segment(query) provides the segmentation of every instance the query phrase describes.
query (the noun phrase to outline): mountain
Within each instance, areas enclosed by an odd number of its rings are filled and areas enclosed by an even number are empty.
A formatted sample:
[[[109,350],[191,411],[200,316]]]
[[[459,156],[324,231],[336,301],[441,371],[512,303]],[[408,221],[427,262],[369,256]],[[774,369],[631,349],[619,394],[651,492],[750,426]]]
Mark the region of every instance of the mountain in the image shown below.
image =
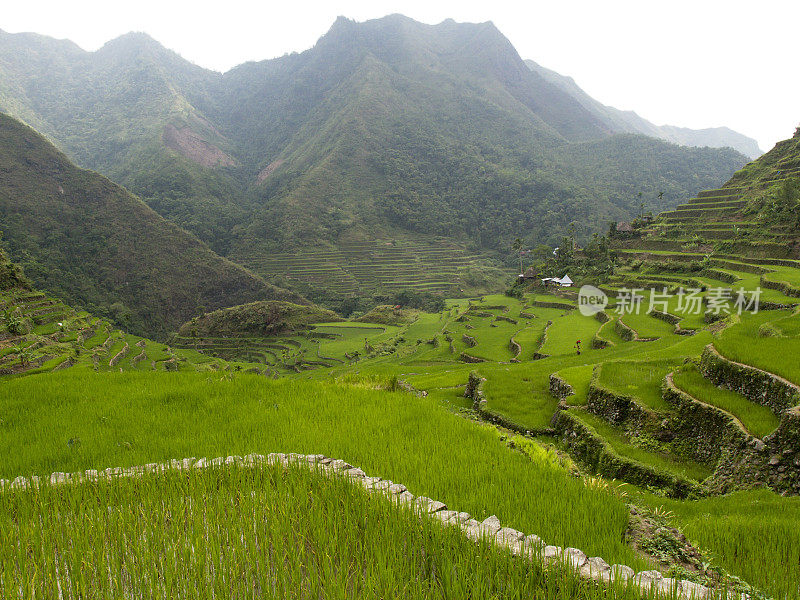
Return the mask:
[[[312,49],[272,60],[246,63],[222,74],[198,68],[143,34],[124,35],[95,52],[84,52],[70,43],[28,34],[0,34],[0,109],[32,123],[83,166],[98,170],[142,196],[155,211],[199,236],[216,251],[276,281],[358,295],[385,288],[450,286],[465,289],[454,268],[485,264],[486,253],[505,250],[512,239],[522,236],[528,244],[557,243],[573,222],[580,238],[605,228],[605,221],[631,219],[642,208],[658,211],[699,190],[720,184],[747,160],[732,149],[686,148],[643,136],[614,134],[625,130],[525,64],[509,41],[491,23],[423,25],[398,14],[360,24],[340,17]],[[427,266],[447,253],[441,238],[455,245],[448,270],[433,271]],[[386,257],[386,269],[352,262],[367,255],[375,266]],[[403,256],[386,253],[401,246],[408,250]]]
[[[754,160],[763,153],[755,140],[726,127],[709,128],[697,130],[667,125],[657,126],[632,111],[624,111],[602,104],[587,94],[571,77],[565,76],[544,67],[531,60],[525,60],[526,65],[533,71],[568,94],[590,113],[612,125],[614,131],[624,133],[639,133],[685,146],[721,148],[730,147]]]
[[[626,252],[652,260],[660,260],[693,258],[699,261],[705,256],[718,260],[715,265],[727,269],[740,270],[742,262],[750,263],[749,273],[760,275],[760,283],[765,288],[772,288],[794,297],[800,296],[800,290],[796,290],[797,276],[780,267],[796,267],[800,258],[800,127],[793,137],[780,142],[771,150],[735,173],[721,188],[705,190],[671,210],[663,212],[652,222],[639,224],[638,230],[615,236],[614,245]],[[658,251],[654,256],[647,256],[651,251]]]
[[[94,172],[79,169],[34,130],[5,115],[0,115],[0,230],[3,244],[14,261],[22,266],[33,283],[73,305],[82,306],[97,314],[109,316],[134,331],[163,336],[204,308],[218,308],[253,300],[274,298],[303,302],[302,298],[270,285],[244,269],[217,255],[196,238],[163,218],[126,190]]]

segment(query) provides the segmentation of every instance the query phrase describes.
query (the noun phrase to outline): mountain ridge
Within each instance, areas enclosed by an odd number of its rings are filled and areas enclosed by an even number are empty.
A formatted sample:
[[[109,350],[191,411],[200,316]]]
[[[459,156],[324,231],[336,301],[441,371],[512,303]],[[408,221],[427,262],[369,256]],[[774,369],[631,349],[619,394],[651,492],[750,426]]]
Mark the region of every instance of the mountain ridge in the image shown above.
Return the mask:
[[[217,252],[253,268],[272,253],[310,254],[341,250],[343,240],[404,240],[409,236],[450,235],[483,251],[504,252],[513,237],[524,237],[527,244],[557,243],[573,222],[580,239],[605,228],[606,220],[629,220],[644,208],[659,211],[704,188],[717,186],[746,161],[743,156],[724,150],[682,148],[650,138],[615,137],[613,124],[582,106],[578,100],[527,67],[511,43],[492,23],[424,25],[401,15],[359,23],[342,18],[309,50],[265,61],[244,63],[222,74],[193,65],[145,34],[128,34],[95,52],[53,58],[61,68],[53,71],[47,51],[32,56],[17,48],[26,44],[8,34],[0,35],[0,109],[18,115],[44,132],[80,164],[103,173],[139,195],[159,214],[193,233]]]
[[[67,302],[113,318],[134,332],[148,332],[162,337],[206,306],[218,308],[252,300],[274,298],[305,302],[302,298],[272,286],[241,267],[215,254],[194,236],[165,220],[143,202],[103,176],[74,166],[42,136],[29,127],[5,115],[0,115],[0,226],[3,245],[35,285],[59,296]]]
[[[685,146],[731,147],[752,159],[754,159],[763,154],[756,141],[727,127],[716,127],[696,129],[671,125],[656,125],[645,119],[632,110],[622,110],[600,103],[580,88],[572,77],[562,75],[531,60],[525,60],[527,66],[568,93],[589,111],[603,116],[611,121],[622,132],[643,134]]]

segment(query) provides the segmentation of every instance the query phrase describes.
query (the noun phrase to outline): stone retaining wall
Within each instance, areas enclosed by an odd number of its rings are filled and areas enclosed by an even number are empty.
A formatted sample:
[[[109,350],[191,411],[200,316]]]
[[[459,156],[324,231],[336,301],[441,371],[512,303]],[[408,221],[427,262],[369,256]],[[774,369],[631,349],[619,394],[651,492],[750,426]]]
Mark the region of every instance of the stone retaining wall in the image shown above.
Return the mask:
[[[670,419],[670,428],[676,435],[677,451],[715,468],[713,474],[703,482],[710,493],[728,493],[735,490],[767,485],[779,493],[800,495],[800,407],[795,407],[783,412],[779,425],[775,431],[761,439],[751,435],[733,415],[716,407],[706,404],[677,388],[669,374],[665,379],[662,388],[664,400],[676,408],[676,415]]]
[[[791,408],[800,405],[800,387],[778,376],[748,365],[734,362],[720,355],[711,343],[703,351],[700,362],[700,369],[704,376],[718,386],[740,393],[751,401],[768,407],[779,416]]]
[[[633,397],[616,393],[600,385],[597,380],[602,366],[598,366],[594,372],[587,396],[587,410],[615,426],[623,425],[630,430],[642,430],[658,421],[658,416],[652,411],[639,404]]]
[[[681,317],[665,312],[655,310],[651,310],[650,315],[655,318],[662,320],[674,326],[674,333],[678,335],[694,335],[697,331],[694,329],[683,329],[680,324]]]
[[[577,548],[564,548],[548,544],[536,534],[527,534],[505,526],[493,515],[479,522],[467,513],[450,509],[442,502],[423,496],[415,496],[402,484],[367,475],[364,471],[343,460],[337,460],[321,455],[284,454],[274,453],[266,456],[254,454],[207,459],[188,458],[127,468],[110,468],[103,471],[89,470],[79,473],[53,473],[48,480],[51,485],[77,484],[89,481],[139,476],[146,473],[236,466],[242,468],[263,466],[299,467],[308,468],[321,475],[347,478],[355,485],[361,486],[369,493],[388,497],[399,507],[408,507],[422,518],[436,519],[444,526],[459,528],[467,538],[476,542],[486,540],[514,555],[549,566],[559,565],[573,570],[576,576],[604,584],[613,582],[636,587],[644,593],[654,593],[684,600],[709,600],[715,596],[714,590],[687,580],[667,578],[657,571],[644,571],[637,573],[629,566],[620,564],[610,565],[600,557],[589,557]],[[37,487],[43,483],[37,478],[18,477],[12,481],[0,480],[0,491]]]
[[[574,389],[570,384],[560,377],[556,373],[552,373],[549,378],[549,390],[552,396],[560,400],[564,400],[569,397],[575,395]]]
[[[129,345],[126,341],[123,347],[109,362],[109,366],[114,366],[120,362],[127,354],[129,350]]]
[[[572,414],[570,410],[558,410],[553,418],[552,424],[555,431],[569,451],[571,456],[593,472],[608,478],[617,479],[646,488],[653,486],[666,490],[669,496],[681,499],[702,495],[702,488],[695,482],[688,479],[618,455],[608,443]]]
[[[575,310],[576,306],[569,304],[556,302],[544,301],[540,301],[534,300],[529,303],[533,306],[544,308],[550,308],[568,310]]]
[[[683,455],[713,467],[717,465],[724,454],[735,454],[753,439],[737,419],[730,414],[714,406],[701,402],[675,386],[670,372],[662,384],[662,396],[667,403],[674,407],[676,415],[670,419],[670,427],[679,441],[673,443]]]
[[[768,280],[764,274],[760,278],[760,284],[762,287],[782,292],[784,295],[792,297],[800,297],[800,289],[796,288],[785,282],[779,282]]]
[[[466,363],[475,364],[480,363],[487,362],[487,360],[483,358],[474,356],[467,353],[463,351],[459,356],[459,360]]]
[[[623,340],[628,341],[635,341],[638,337],[635,331],[624,323],[620,317],[616,320],[614,325],[615,331]]]
[[[517,324],[518,322],[517,320],[510,317],[505,316],[501,315],[497,315],[494,320],[497,321],[501,321],[508,322],[512,324]]]

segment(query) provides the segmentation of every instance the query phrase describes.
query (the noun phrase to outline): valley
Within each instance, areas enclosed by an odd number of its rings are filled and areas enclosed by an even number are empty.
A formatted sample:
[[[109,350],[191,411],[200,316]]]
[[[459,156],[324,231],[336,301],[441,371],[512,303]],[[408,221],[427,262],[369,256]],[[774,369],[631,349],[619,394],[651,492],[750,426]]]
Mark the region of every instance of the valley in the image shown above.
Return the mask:
[[[571,79],[524,59],[493,23],[424,23],[394,15],[360,22],[340,17],[311,49],[218,72],[197,66],[143,33],[126,34],[89,53],[66,39],[0,31],[0,598],[539,598],[549,600],[800,600],[800,130],[761,156],[756,141],[723,126],[696,130],[654,123],[595,101]]]

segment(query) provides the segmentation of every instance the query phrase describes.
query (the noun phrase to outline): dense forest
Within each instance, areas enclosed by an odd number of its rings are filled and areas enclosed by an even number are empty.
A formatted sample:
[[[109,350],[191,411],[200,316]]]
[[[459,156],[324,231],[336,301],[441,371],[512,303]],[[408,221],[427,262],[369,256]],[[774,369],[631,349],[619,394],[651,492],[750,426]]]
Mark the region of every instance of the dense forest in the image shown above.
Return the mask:
[[[302,301],[298,296],[272,286],[240,267],[217,255],[198,239],[161,217],[140,200],[107,179],[93,172],[79,169],[35,131],[7,116],[0,114],[0,241],[33,282],[73,305],[89,309],[96,314],[106,316],[134,331],[162,337],[186,320],[204,310],[252,300],[272,298]],[[2,260],[2,280],[17,280],[20,274]]]
[[[747,160],[731,149],[687,148],[647,137],[624,134],[628,129],[603,113],[590,110],[570,93],[524,63],[508,40],[491,23],[461,24],[449,20],[432,27],[395,15],[359,24],[342,18],[308,51],[266,61],[246,63],[223,74],[197,67],[144,34],[126,34],[91,54],[70,43],[31,34],[0,34],[0,110],[15,115],[45,134],[80,165],[97,170],[141,196],[158,213],[194,233],[216,251],[232,258],[259,252],[296,251],[309,245],[335,245],[342,234],[393,236],[393,232],[453,235],[488,250],[502,247],[519,235],[531,243],[555,243],[573,222],[580,238],[605,228],[607,221],[635,217],[644,201],[647,211],[668,208],[699,190],[720,184]]]

